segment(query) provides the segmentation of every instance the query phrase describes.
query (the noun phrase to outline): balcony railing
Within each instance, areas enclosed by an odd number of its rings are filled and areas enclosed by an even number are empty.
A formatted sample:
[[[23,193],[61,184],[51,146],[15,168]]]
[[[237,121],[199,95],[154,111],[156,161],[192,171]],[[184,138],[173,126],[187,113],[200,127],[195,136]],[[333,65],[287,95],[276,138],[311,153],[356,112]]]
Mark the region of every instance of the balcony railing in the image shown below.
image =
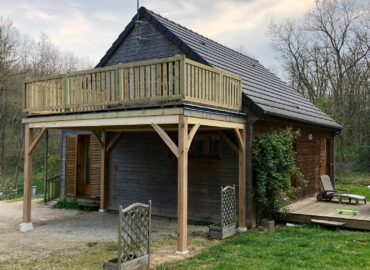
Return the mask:
[[[43,114],[58,114],[62,113],[107,110],[115,108],[120,108],[178,104],[186,101],[213,107],[235,110],[241,110],[241,78],[231,74],[185,58],[182,54],[173,57],[118,65],[77,72],[69,74],[41,79],[26,81],[25,88],[24,110],[28,115]]]

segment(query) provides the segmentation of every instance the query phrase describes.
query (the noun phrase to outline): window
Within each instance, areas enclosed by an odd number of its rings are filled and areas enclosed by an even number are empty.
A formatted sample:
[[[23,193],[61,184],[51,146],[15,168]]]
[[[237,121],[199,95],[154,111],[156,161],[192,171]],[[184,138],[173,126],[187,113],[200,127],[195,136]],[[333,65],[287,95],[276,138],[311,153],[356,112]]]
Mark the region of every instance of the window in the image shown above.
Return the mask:
[[[192,142],[189,152],[189,156],[192,157],[209,157],[220,158],[221,156],[221,147],[220,138],[218,135],[204,134],[200,134],[195,136]]]

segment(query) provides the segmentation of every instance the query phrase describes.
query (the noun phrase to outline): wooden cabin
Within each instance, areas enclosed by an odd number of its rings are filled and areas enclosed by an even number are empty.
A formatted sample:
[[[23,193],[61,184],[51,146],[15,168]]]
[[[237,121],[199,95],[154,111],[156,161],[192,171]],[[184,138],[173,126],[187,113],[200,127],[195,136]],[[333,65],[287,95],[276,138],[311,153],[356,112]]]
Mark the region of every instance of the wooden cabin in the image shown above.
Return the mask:
[[[25,86],[25,154],[24,231],[31,227],[32,150],[47,129],[63,129],[61,187],[61,194],[70,197],[82,198],[97,203],[101,211],[117,209],[119,205],[126,206],[134,202],[152,200],[153,214],[178,219],[178,237],[177,252],[183,253],[187,252],[187,220],[218,221],[220,186],[236,184],[238,192],[238,223],[241,230],[255,226],[251,153],[253,137],[290,126],[303,132],[295,144],[298,164],[309,183],[301,197],[311,196],[320,190],[319,174],[328,174],[334,178],[334,155],[335,135],[342,129],[337,123],[255,60],[196,33],[142,7],[138,14],[139,21],[134,17],[94,69],[42,79],[28,81]],[[34,129],[39,131],[33,139]]]

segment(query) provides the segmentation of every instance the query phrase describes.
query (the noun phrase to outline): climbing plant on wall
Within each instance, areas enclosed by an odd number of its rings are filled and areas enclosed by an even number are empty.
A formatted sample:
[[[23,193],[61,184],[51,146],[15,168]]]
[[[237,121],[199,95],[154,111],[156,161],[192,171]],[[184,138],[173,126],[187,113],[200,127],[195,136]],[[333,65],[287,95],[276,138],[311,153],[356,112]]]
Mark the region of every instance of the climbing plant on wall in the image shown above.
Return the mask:
[[[260,218],[264,218],[275,219],[279,214],[279,210],[284,210],[284,208],[299,190],[305,183],[303,176],[300,172],[296,165],[296,155],[293,146],[295,140],[299,135],[299,131],[294,131],[289,129],[280,131],[273,131],[272,133],[255,138],[253,144],[253,170],[255,181],[255,197],[257,204],[257,213]],[[295,178],[298,188],[291,187],[291,178]]]

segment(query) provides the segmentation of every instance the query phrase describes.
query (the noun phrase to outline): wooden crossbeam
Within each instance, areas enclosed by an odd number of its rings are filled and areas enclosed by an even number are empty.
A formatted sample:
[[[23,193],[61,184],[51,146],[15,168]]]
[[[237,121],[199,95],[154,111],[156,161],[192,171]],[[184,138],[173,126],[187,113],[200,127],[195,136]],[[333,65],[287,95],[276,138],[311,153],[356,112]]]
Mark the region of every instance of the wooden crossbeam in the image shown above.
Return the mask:
[[[158,134],[166,144],[173,153],[177,158],[179,157],[179,153],[178,148],[176,145],[164,130],[158,125],[154,123],[151,124],[153,128]]]
[[[224,131],[220,131],[220,133],[219,133],[221,137],[228,145],[234,153],[239,154],[239,150],[237,145],[235,145],[235,143],[226,135]]]
[[[28,154],[31,154],[37,145],[38,143],[46,132],[47,130],[46,128],[42,128],[37,134],[35,138],[33,140],[30,146],[29,145]]]
[[[119,133],[116,133],[112,139],[110,141],[107,147],[106,146],[106,151],[107,153],[110,152],[110,151],[120,138],[122,134],[122,132],[117,132]]]
[[[104,146],[105,146],[103,141],[101,137],[98,135],[97,131],[92,131],[92,132],[95,136],[99,142],[102,148],[104,148]]]
[[[187,149],[190,149],[191,144],[194,137],[196,133],[200,126],[199,122],[198,124],[195,124],[191,129],[188,135],[187,144]]]
[[[234,131],[235,134],[237,138],[239,146],[240,147],[244,150],[245,148],[244,140],[243,139],[239,129],[235,128]]]

